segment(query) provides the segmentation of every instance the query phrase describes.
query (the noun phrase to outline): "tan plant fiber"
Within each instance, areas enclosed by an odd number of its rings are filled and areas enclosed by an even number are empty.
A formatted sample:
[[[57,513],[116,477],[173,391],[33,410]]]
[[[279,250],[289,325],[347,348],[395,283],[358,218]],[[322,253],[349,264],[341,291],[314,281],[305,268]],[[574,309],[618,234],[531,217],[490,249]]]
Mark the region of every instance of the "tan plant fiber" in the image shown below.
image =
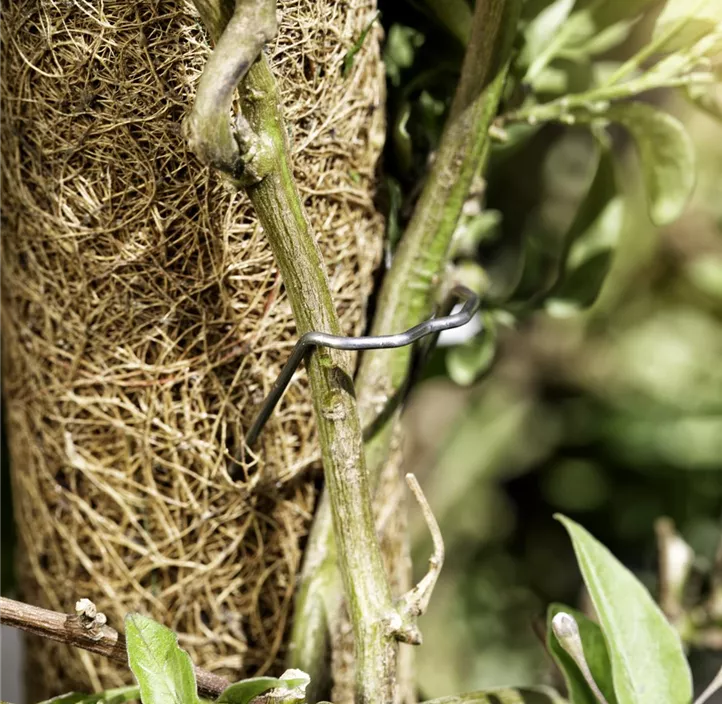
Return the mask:
[[[305,372],[299,372],[261,438],[257,463],[244,463],[242,480],[234,484],[226,474],[243,436],[297,337],[291,311],[263,234],[244,194],[234,194],[187,152],[179,131],[210,47],[193,7],[182,0],[5,0],[2,21],[2,213],[3,257],[2,318],[4,389],[18,531],[22,598],[33,604],[71,613],[77,599],[88,596],[118,629],[126,612],[141,610],[173,628],[198,665],[233,677],[282,671],[282,644],[290,615],[294,583],[317,492],[319,453]],[[374,16],[374,0],[280,0],[280,34],[268,51],[282,94],[296,176],[321,247],[346,333],[361,332],[384,229],[372,203],[375,167],[383,137],[383,76],[375,27],[344,77],[342,60]],[[130,677],[101,659],[46,641],[29,646],[30,700],[72,690],[117,686]]]

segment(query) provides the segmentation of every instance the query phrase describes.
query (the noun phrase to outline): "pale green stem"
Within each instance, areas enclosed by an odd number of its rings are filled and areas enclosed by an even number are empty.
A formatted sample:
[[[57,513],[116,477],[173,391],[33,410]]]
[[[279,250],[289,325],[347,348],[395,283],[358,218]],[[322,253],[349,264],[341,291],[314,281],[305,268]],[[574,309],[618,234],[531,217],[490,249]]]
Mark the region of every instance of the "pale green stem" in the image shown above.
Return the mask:
[[[632,97],[651,90],[678,87],[694,84],[714,83],[716,79],[710,72],[696,72],[684,76],[666,77],[644,76],[629,82],[569,95],[546,103],[528,106],[504,115],[503,122],[527,121],[531,123],[558,120],[564,121],[566,117],[573,119],[573,110],[582,110],[593,114],[597,112],[602,120],[610,102]]]
[[[308,366],[326,480],[337,543],[339,563],[354,631],[356,654],[356,703],[367,704],[393,701],[398,615],[395,611],[383,566],[372,514],[369,482],[365,464],[361,430],[351,377],[352,361],[346,352],[318,347],[310,356]],[[332,300],[325,268],[293,177],[286,142],[286,129],[280,111],[280,97],[266,58],[262,55],[249,69],[240,86],[242,112],[252,133],[271,157],[268,169],[245,188],[274,253],[293,311],[299,336],[312,329],[341,335],[341,329]],[[228,22],[234,20],[235,7],[231,0],[202,0],[197,6],[213,37],[217,40]],[[216,133],[217,123],[211,122],[208,142]],[[194,114],[203,115],[210,111],[202,107],[194,108]],[[245,53],[238,48],[239,59],[245,62]],[[197,132],[203,132],[203,123],[195,126]],[[233,61],[235,55],[231,51],[226,60]],[[205,77],[213,85],[213,75]]]
[[[452,236],[475,173],[480,171],[490,145],[489,128],[497,112],[509,66],[520,5],[519,0],[477,0],[470,38],[457,91],[436,157],[421,197],[384,281],[372,333],[376,335],[397,333],[419,323],[432,312],[437,286],[442,279]],[[302,669],[315,668],[328,648],[328,633],[321,628],[319,616],[326,603],[338,603],[332,595],[340,591],[338,573],[333,570],[333,534],[323,516],[330,498],[324,491],[317,519],[310,535],[302,577],[303,588],[296,601],[295,627],[292,637],[291,665]],[[388,454],[390,440],[396,421],[395,406],[402,395],[408,375],[412,352],[408,347],[395,350],[373,351],[365,353],[356,385],[361,417],[366,433],[366,453],[371,482],[375,483]],[[329,623],[338,622],[338,611],[325,614]],[[307,619],[315,626],[307,626]]]
[[[661,33],[638,52],[624,63],[610,76],[605,85],[610,86],[618,83],[636,70],[646,61],[661,50],[687,23],[687,22],[695,16],[695,12],[709,0],[697,0],[679,20],[671,25],[666,31]]]

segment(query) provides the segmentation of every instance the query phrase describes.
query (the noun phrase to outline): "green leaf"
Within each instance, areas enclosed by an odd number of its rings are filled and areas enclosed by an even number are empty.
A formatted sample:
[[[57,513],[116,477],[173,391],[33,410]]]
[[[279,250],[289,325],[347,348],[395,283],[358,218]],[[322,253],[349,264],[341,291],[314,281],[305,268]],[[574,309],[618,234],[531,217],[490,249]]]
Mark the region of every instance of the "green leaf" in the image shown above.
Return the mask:
[[[565,700],[551,688],[543,686],[536,687],[510,688],[507,687],[491,689],[482,691],[444,697],[424,702],[424,704],[566,704]]]
[[[589,17],[588,22],[593,28],[593,32],[588,36],[593,36],[603,29],[624,20],[633,20],[638,18],[644,11],[657,4],[660,0],[578,0],[575,9],[575,13],[587,13]]]
[[[641,583],[600,543],[577,523],[561,515],[557,515],[571,537],[579,565],[602,628],[611,660],[615,693],[619,704],[689,704],[692,698],[692,686],[690,673],[679,636]]]
[[[446,364],[449,375],[454,382],[462,386],[467,386],[472,384],[485,372],[489,369],[495,357],[497,337],[495,321],[490,314],[485,314],[484,319],[484,329],[482,333],[467,341],[450,349],[446,358]]]
[[[261,677],[247,679],[234,684],[227,688],[216,700],[216,704],[249,704],[253,699],[274,689],[281,689],[288,690],[290,697],[279,697],[279,701],[301,701],[305,699],[303,692],[311,679],[307,674],[299,670],[288,670],[281,678]],[[299,692],[291,692],[298,688]]]
[[[685,94],[688,100],[693,103],[696,107],[717,120],[722,121],[722,103],[719,99],[717,93],[717,86],[713,86],[696,84],[692,84],[686,87]]]
[[[639,155],[648,202],[650,218],[658,226],[669,224],[680,216],[691,196],[695,185],[695,157],[693,143],[681,123],[674,117],[647,104],[636,102],[614,104],[606,111],[605,116],[625,127],[634,139]]]
[[[142,704],[198,704],[198,698],[194,671],[189,654],[178,646],[176,633],[149,618],[140,614],[128,614],[125,619],[126,643],[130,667],[139,685]]]
[[[568,17],[574,5],[574,0],[554,0],[540,12],[528,25],[524,33],[525,44],[521,56],[522,65],[530,65],[536,59],[544,54],[546,49]]]
[[[548,311],[554,315],[576,314],[582,309],[591,306],[598,297],[611,265],[622,224],[623,212],[617,193],[613,159],[608,149],[600,147],[596,164],[592,161],[591,183],[578,208],[573,220],[565,233],[541,228],[526,235],[524,272],[512,298],[532,304],[549,298]]]
[[[655,24],[652,40],[663,40],[659,47],[660,51],[679,51],[690,47],[703,37],[717,30],[722,22],[722,0],[667,0]]]
[[[550,604],[547,613],[547,647],[564,677],[572,704],[598,704],[597,699],[591,691],[575,662],[559,643],[551,627],[552,620],[557,613],[565,612],[573,616],[577,623],[582,641],[585,657],[594,680],[609,704],[616,704],[616,698],[614,693],[611,664],[603,634],[600,627],[580,612],[560,604]]]
[[[88,694],[75,692],[63,694],[40,703],[41,704],[121,704],[125,702],[138,700],[140,696],[139,687],[135,686],[128,686],[106,690],[98,693]]]
[[[413,63],[416,52],[423,44],[425,39],[421,33],[411,27],[398,24],[393,24],[389,30],[387,40],[383,54],[386,72],[392,84],[396,86],[400,85],[402,71],[410,67]]]
[[[377,12],[376,14],[364,29],[358,39],[345,55],[343,61],[342,70],[342,74],[345,78],[349,74],[354,62],[355,57],[362,47],[373,25],[380,16],[380,12]]]
[[[605,30],[621,23],[631,23],[639,17],[642,12],[659,0],[577,0],[572,12],[550,37],[548,42],[532,60],[524,80],[532,84],[552,59],[560,55],[567,49],[572,47],[588,56],[592,53],[586,48],[590,40],[600,36]],[[621,29],[617,27],[615,31],[621,33]]]
[[[478,248],[482,242],[492,241],[498,238],[502,217],[499,211],[491,209],[485,209],[477,214],[471,215],[462,214],[452,240],[450,258],[463,257],[475,259],[478,253]]]

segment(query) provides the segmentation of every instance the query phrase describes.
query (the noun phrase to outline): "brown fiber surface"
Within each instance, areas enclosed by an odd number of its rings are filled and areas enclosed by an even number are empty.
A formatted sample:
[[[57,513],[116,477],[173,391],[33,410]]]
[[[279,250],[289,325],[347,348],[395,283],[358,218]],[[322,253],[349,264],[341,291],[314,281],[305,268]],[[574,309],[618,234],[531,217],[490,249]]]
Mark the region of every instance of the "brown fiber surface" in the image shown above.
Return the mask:
[[[259,464],[234,485],[226,473],[229,460],[294,343],[294,322],[269,251],[245,196],[228,192],[220,181],[184,150],[179,128],[209,49],[195,12],[181,0],[5,0],[3,10],[2,86],[3,370],[16,513],[20,539],[22,598],[31,603],[70,613],[77,598],[90,597],[116,628],[129,610],[146,612],[176,630],[197,664],[233,677],[279,671],[301,546],[313,511],[319,453],[305,373],[300,371],[262,437]],[[383,76],[374,29],[346,78],[341,73],[342,59],[374,14],[374,0],[282,0],[279,38],[268,50],[282,91],[298,181],[321,247],[345,332],[361,331],[383,228],[372,204],[374,170],[383,134]],[[129,678],[102,659],[44,642],[30,646],[31,698],[119,684]]]

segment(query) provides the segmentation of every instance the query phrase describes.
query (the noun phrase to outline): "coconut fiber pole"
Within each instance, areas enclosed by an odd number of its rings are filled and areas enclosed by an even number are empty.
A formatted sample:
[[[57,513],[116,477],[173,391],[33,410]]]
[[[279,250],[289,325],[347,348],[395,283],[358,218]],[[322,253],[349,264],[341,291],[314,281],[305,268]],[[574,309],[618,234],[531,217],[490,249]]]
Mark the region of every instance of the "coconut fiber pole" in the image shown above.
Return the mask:
[[[249,200],[189,154],[181,130],[210,50],[206,32],[194,8],[176,0],[88,3],[51,1],[39,3],[4,3],[2,24],[3,158],[3,381],[18,535],[20,597],[29,604],[68,613],[80,594],[92,599],[117,629],[127,611],[143,611],[175,630],[197,665],[230,678],[283,671],[283,649],[300,557],[314,507],[320,451],[307,379],[299,374],[263,434],[252,461],[239,463],[237,481],[228,476],[242,450],[242,439],[299,333],[295,313],[278,275],[271,248]],[[360,334],[384,230],[372,204],[373,174],[383,135],[383,73],[373,29],[344,76],[343,59],[376,13],[372,0],[343,4],[328,0],[283,3],[277,36],[266,48],[268,63],[275,74],[292,146],[292,173],[325,266],[339,328],[346,334]],[[29,647],[30,699],[37,700],[66,691],[119,686],[129,681],[129,671],[99,657],[42,640]]]

